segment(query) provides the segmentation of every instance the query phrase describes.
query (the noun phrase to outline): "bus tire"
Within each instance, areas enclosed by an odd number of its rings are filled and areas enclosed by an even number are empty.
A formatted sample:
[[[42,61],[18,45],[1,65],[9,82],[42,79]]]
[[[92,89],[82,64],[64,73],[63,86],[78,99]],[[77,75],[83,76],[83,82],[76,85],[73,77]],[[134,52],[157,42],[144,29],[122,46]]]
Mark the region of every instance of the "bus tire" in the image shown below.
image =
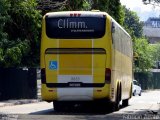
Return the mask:
[[[63,106],[60,101],[53,101],[53,105],[54,111],[58,111],[56,112],[61,111],[62,111],[63,107]]]
[[[134,90],[133,95],[134,97],[136,94],[136,90]]]
[[[122,106],[124,107],[128,106],[129,100],[130,99],[124,99],[126,100],[122,100]]]
[[[112,111],[118,111],[120,108],[120,103],[121,95],[121,91],[120,87],[117,87],[116,101],[113,103],[112,104]]]
[[[140,90],[139,96],[141,96],[141,92]]]
[[[133,85],[131,83],[130,93],[130,97],[131,99],[133,95],[132,92],[133,88],[132,87]]]

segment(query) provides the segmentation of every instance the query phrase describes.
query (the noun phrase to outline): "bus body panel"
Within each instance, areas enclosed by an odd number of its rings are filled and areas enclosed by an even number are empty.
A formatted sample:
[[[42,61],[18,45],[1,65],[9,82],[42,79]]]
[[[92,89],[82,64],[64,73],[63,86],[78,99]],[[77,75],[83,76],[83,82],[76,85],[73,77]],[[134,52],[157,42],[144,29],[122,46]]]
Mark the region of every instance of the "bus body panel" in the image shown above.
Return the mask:
[[[47,37],[46,32],[46,26],[45,17],[44,15],[42,26],[41,54],[41,69],[45,68],[46,79],[46,83],[42,83],[41,94],[42,92],[42,99],[48,101],[58,100],[61,101],[84,101],[100,99],[108,99],[115,103],[115,98],[118,84],[121,84],[122,88],[122,99],[129,99],[129,91],[131,82],[132,74],[132,61],[130,57],[127,57],[117,50],[115,48],[113,43],[112,28],[112,21],[111,23],[112,18],[106,13],[102,12],[87,12],[87,14],[104,14],[106,17],[105,35],[101,38],[83,39],[63,39],[51,38]],[[106,83],[105,78],[105,72],[106,68],[110,69],[112,74],[111,75],[111,83]],[[64,14],[65,12],[57,12],[53,14],[60,15]],[[56,53],[56,50],[61,52],[60,54]],[[90,53],[90,51],[95,51],[95,53]],[[66,83],[71,85],[67,87]],[[84,12],[79,11],[82,15]],[[73,84],[77,82],[81,84]],[[67,11],[66,14],[71,14]],[[83,52],[79,54],[74,54],[76,53]],[[81,85],[84,87],[77,87]],[[47,48],[49,52],[47,54]],[[100,54],[97,52],[101,51]],[[56,85],[60,83],[63,84]],[[102,83],[104,84],[102,87]],[[70,12],[72,13],[75,11]],[[49,49],[54,48],[56,49]],[[52,15],[52,13],[49,14]]]
[[[94,99],[94,91],[93,86],[91,89],[91,86],[94,82],[95,85],[101,84],[103,85],[105,77],[105,68],[106,54],[74,54],[68,53],[70,54],[46,54],[45,56],[46,74],[46,78],[48,78],[46,81],[46,82],[51,84],[55,83],[59,84],[64,83],[67,85],[63,86],[59,86],[63,88],[57,88],[57,94],[55,94],[57,99],[60,100],[85,100],[89,100]],[[77,83],[77,82],[83,85],[81,86],[83,87],[84,86],[85,88],[67,88],[68,87],[74,87],[74,84]],[[86,88],[87,87],[87,84],[90,88]],[[66,52],[69,49],[65,49]],[[80,92],[77,94],[78,90]],[[74,97],[72,96],[78,96],[76,97],[72,98]],[[78,52],[81,50],[80,48]],[[95,50],[93,48],[93,50],[91,52]],[[81,52],[86,52],[84,51],[83,51]],[[62,87],[67,87],[65,88]],[[53,66],[52,64],[53,62]],[[55,68],[54,66],[55,64]]]
[[[129,92],[131,88],[132,74],[132,62],[129,57],[127,57],[120,53],[119,51],[115,50],[114,49],[115,62],[114,62],[115,64],[114,65],[112,74],[114,75],[115,83],[115,87],[118,83],[119,82],[120,82],[122,87],[122,99],[128,99],[130,96],[130,92]],[[117,83],[115,82],[118,81]]]
[[[131,97],[130,93],[131,95],[132,77],[132,53],[132,41],[130,37],[112,18],[112,27],[114,23],[114,32],[112,32],[112,39],[113,43],[112,54],[112,70],[113,70],[112,74],[111,89],[114,89],[114,93],[113,93],[111,101],[115,101],[115,97],[117,89],[116,89],[117,87],[115,86],[121,86],[121,98],[122,100],[129,99]]]

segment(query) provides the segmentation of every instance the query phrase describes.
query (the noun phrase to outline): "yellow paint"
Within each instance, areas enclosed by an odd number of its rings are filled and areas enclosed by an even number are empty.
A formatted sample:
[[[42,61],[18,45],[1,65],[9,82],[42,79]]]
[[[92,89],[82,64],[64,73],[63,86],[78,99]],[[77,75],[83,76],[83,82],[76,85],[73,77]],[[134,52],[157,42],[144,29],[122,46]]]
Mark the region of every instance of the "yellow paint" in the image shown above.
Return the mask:
[[[45,57],[45,61],[48,61],[46,62],[45,63],[47,73],[46,71],[47,84],[48,83],[57,83],[57,70],[50,70],[49,67],[49,62],[52,61],[57,61],[57,56],[55,53],[54,55],[50,54],[46,54]]]
[[[123,85],[122,90],[122,94],[123,92],[122,97],[124,99],[129,98],[130,94],[130,92],[129,92],[131,88],[132,74],[132,62],[130,58],[128,57],[127,57],[118,51],[116,50],[114,50],[115,58],[114,66],[113,67],[114,73],[115,85],[116,86],[121,83],[122,87]]]
[[[65,40],[61,39],[63,40],[59,40],[59,46],[57,47],[62,48],[91,48],[92,47],[92,43],[91,39],[86,39],[84,40],[80,39],[76,40],[78,39],[66,40],[68,39]]]
[[[62,75],[92,75],[92,55],[84,54],[77,54],[79,55],[75,54],[77,55],[73,54],[60,54],[59,57],[59,74]]]
[[[129,94],[130,93],[126,92],[130,90],[130,86],[132,79],[132,63],[131,58],[128,57],[120,52],[116,50],[112,47],[111,25],[111,20],[112,18],[106,13],[98,12],[98,14],[105,14],[107,19],[106,20],[106,31],[105,35],[101,38],[97,39],[54,39],[48,38],[45,32],[46,27],[45,26],[45,15],[42,22],[42,30],[41,49],[40,64],[41,68],[46,68],[46,79],[47,83],[57,83],[57,76],[60,75],[92,75],[93,77],[93,83],[104,83],[105,81],[105,69],[109,67],[112,71],[112,80],[111,84],[105,84],[105,86],[101,88],[93,88],[93,99],[97,99],[106,98],[111,99],[111,89],[114,88],[114,98],[116,93],[118,82],[119,84],[121,83],[123,87],[122,90],[123,93],[122,98],[127,98]],[[106,53],[107,54],[45,54],[45,52],[47,48],[93,48],[101,48],[105,49]],[[57,93],[55,88],[47,88],[45,84],[42,84],[42,99],[45,100],[57,100]],[[49,67],[49,61],[58,61],[58,69],[56,70],[50,70]],[[53,93],[47,91],[51,89],[55,90],[55,92]],[[100,92],[96,91],[98,90],[103,90]],[[90,12],[91,15],[94,12]],[[126,81],[125,83],[124,85],[124,81]]]
[[[94,99],[99,99],[106,98],[106,100],[109,96],[110,89],[110,85],[108,84],[107,83],[104,87],[100,88],[94,88],[94,95],[93,93]],[[100,90],[102,91],[99,91]]]
[[[49,88],[44,84],[42,84],[41,87],[41,94],[42,92],[41,96],[43,100],[48,101],[52,101],[57,99],[57,89],[53,88]],[[49,90],[53,90],[53,92],[49,92]]]
[[[99,55],[93,55],[93,69],[94,83],[104,83],[105,77],[105,73],[104,70],[105,72],[105,67],[106,65],[104,61],[106,61],[106,55],[105,54],[101,54]]]

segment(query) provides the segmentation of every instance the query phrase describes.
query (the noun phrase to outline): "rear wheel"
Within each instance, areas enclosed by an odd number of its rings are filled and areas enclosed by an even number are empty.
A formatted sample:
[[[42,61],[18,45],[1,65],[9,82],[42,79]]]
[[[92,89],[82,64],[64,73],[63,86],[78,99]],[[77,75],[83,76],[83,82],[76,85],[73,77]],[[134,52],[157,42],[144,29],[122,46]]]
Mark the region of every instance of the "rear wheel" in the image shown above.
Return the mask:
[[[136,90],[134,90],[133,95],[134,97],[136,94]]]
[[[116,98],[116,102],[112,103],[112,111],[118,111],[120,109],[120,105],[121,95],[121,88],[117,87],[117,93]]]
[[[70,105],[63,101],[53,101],[53,107],[55,111],[59,112],[68,110],[68,109]]]
[[[94,101],[95,104],[93,109],[95,110],[93,111],[102,112],[106,112],[110,110],[109,106],[109,102],[106,100],[97,100],[99,101]]]
[[[141,92],[140,90],[139,96],[141,96]]]
[[[62,104],[58,101],[53,101],[53,107],[55,111],[61,111],[63,107],[62,108]]]
[[[128,107],[129,99],[126,99],[122,101],[122,106],[126,107],[127,105]]]

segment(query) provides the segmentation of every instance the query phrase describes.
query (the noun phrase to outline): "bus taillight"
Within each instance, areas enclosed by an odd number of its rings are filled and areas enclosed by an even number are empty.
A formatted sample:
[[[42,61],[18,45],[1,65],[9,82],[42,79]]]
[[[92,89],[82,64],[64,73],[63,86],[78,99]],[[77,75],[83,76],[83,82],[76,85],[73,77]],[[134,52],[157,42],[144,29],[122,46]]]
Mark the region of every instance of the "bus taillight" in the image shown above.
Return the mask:
[[[70,17],[80,17],[82,15],[80,13],[76,13],[72,14],[71,12]]]
[[[105,74],[105,83],[111,83],[111,69],[107,68],[106,67]]]

